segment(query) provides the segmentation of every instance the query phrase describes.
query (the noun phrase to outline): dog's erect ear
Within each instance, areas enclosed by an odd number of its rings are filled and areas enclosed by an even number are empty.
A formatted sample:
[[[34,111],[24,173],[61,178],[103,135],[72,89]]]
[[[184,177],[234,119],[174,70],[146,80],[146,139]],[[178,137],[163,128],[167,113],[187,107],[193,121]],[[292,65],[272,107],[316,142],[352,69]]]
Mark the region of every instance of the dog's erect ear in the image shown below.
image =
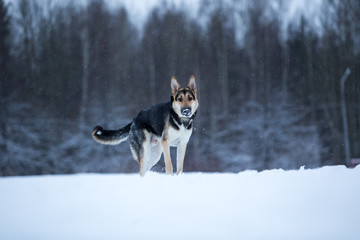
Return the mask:
[[[171,88],[173,95],[176,95],[177,91],[180,89],[180,85],[174,76],[171,78]]]
[[[190,77],[187,87],[191,89],[195,94],[196,92],[196,85],[195,76],[194,75],[190,76]]]

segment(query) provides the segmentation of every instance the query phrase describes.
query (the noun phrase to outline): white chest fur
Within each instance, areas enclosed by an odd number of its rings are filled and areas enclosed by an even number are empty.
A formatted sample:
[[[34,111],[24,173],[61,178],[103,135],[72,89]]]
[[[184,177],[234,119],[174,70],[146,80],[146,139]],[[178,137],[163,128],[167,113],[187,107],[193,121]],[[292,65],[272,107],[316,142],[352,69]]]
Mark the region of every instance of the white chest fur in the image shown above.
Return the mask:
[[[168,132],[168,137],[170,144],[170,146],[177,146],[180,142],[183,143],[187,143],[189,140],[192,133],[192,128],[190,129],[185,128],[184,125],[180,125],[178,130],[172,127],[169,127]]]

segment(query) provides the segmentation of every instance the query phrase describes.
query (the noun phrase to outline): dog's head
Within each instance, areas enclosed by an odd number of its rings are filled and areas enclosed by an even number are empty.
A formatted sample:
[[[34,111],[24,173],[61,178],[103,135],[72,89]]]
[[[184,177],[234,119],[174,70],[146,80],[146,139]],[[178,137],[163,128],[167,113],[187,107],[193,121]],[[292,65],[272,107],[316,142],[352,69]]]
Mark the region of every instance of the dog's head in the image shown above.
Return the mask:
[[[192,75],[189,80],[186,88],[181,88],[179,83],[178,82],[175,77],[171,77],[171,91],[172,89],[173,99],[172,106],[174,110],[177,114],[178,116],[186,118],[191,118],[196,111],[198,107],[198,103],[196,89],[196,84],[195,77]]]

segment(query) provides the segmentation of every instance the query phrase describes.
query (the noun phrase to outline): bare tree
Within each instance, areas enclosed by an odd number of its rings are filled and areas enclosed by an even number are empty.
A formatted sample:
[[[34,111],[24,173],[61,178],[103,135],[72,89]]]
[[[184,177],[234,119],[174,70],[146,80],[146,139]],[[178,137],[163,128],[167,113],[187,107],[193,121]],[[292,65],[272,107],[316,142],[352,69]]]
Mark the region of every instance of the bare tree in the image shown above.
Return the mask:
[[[80,109],[80,119],[79,124],[81,128],[84,126],[84,122],[87,108],[88,98],[89,75],[90,50],[89,35],[89,28],[88,11],[86,6],[85,8],[82,21],[83,21],[83,27],[81,31],[82,51],[82,82]]]

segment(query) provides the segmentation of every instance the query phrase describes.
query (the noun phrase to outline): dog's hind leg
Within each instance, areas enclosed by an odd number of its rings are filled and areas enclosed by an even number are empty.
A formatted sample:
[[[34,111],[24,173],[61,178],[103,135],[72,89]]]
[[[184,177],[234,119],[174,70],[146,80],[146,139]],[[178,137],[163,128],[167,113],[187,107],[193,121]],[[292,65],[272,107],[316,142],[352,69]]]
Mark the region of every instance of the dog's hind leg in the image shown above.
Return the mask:
[[[143,176],[146,174],[148,161],[150,141],[149,134],[146,130],[136,129],[136,126],[132,126],[132,128],[129,135],[130,143],[130,148],[134,158],[139,164],[140,171],[140,175]]]
[[[139,170],[140,176],[144,176],[146,173],[145,163],[143,158],[140,158],[139,161]]]
[[[143,145],[143,153],[141,157],[139,159],[140,175],[143,176],[145,175],[147,171],[151,168],[149,161],[150,161],[150,157],[149,146],[145,141]]]
[[[151,143],[152,139],[152,134],[145,130],[144,131],[145,138],[142,144],[142,157],[140,160],[140,175],[143,176],[147,173],[146,172],[150,170],[153,165],[152,164],[152,158],[153,156]]]
[[[135,150],[135,148],[131,145],[130,144],[130,148],[133,156],[136,161],[138,162],[139,166],[139,171],[141,176],[144,176],[146,173],[146,160],[144,158],[144,152],[142,148]]]
[[[150,156],[147,168],[147,172],[148,171],[160,160],[162,152],[162,148],[161,143],[160,145],[161,140],[160,138],[154,135],[151,136],[150,147]]]

